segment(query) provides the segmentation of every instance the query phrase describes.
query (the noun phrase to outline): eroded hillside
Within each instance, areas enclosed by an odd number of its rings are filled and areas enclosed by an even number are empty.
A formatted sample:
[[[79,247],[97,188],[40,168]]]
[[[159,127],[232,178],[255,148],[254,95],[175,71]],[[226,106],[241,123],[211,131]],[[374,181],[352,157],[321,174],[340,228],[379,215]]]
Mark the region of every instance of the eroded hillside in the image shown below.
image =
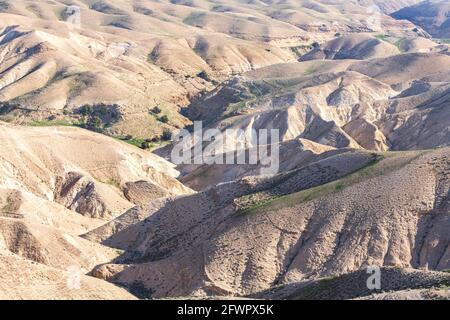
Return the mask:
[[[130,136],[141,139],[158,139],[164,131],[183,127],[190,122],[179,111],[194,98],[202,95],[233,75],[271,65],[294,61],[317,44],[335,37],[337,33],[378,32],[372,24],[370,5],[380,5],[383,11],[376,13],[387,33],[402,37],[407,35],[418,36],[411,23],[390,18],[387,14],[395,8],[415,1],[403,1],[397,5],[390,5],[385,1],[369,1],[361,4],[357,1],[329,3],[320,1],[260,2],[226,1],[222,2],[194,1],[183,3],[171,1],[132,1],[128,0],[53,2],[4,0],[0,8],[0,98],[2,119],[19,123],[49,123],[82,124],[91,129],[120,137]]]
[[[82,292],[65,288],[70,268],[78,268],[82,274],[86,274],[98,264],[112,261],[120,255],[120,251],[85,240],[79,236],[137,206],[132,194],[151,185],[153,193],[147,191],[147,201],[167,196],[193,193],[175,179],[178,173],[171,164],[162,159],[122,142],[84,130],[72,128],[26,128],[0,123],[1,146],[0,151],[0,242],[2,278],[2,298],[19,298],[34,299],[38,298],[59,299],[78,298],[117,299],[133,297],[123,290],[103,284],[91,278],[83,278],[86,290]],[[17,275],[24,268],[30,273],[20,280],[20,286],[9,286],[17,281]],[[40,286],[46,290],[41,293]]]
[[[202,295],[249,295],[278,285],[349,273],[369,265],[394,266],[398,268],[425,268],[438,271],[448,269],[450,261],[448,230],[449,149],[435,151],[392,154],[376,154],[351,152],[331,157],[270,179],[249,178],[215,187],[195,195],[180,198],[157,210],[140,223],[135,223],[103,241],[107,245],[123,249],[125,253],[119,260],[126,264],[105,265],[95,269],[94,275],[132,288],[137,283],[145,287],[151,297]],[[97,231],[87,234],[87,239],[94,237]]]
[[[450,47],[446,42],[445,1],[391,0],[312,1],[104,0],[44,1],[0,0],[0,299],[156,299],[163,298],[340,299],[449,299],[450,239],[450,114]],[[203,143],[203,150],[218,146],[218,156],[235,157],[235,149],[249,158],[259,147],[247,136],[260,129],[279,129],[280,142],[271,140],[264,146],[280,148],[278,172],[262,175],[265,164],[172,164],[171,151],[178,145],[170,136],[184,128],[190,130],[196,120],[202,121],[204,129],[233,130],[245,133],[230,138],[220,135]],[[366,267],[381,267],[382,290],[368,289]]]

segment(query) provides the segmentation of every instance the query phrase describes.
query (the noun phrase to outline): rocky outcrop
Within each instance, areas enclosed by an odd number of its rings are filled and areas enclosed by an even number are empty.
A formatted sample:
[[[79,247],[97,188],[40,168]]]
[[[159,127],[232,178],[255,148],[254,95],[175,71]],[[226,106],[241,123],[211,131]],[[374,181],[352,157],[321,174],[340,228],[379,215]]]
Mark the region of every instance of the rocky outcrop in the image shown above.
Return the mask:
[[[69,209],[77,212],[81,214],[92,218],[111,219],[126,211],[130,207],[130,203],[118,195],[111,194],[110,189],[106,188],[85,176],[74,172],[70,172],[65,177],[56,179],[55,190],[55,201]]]

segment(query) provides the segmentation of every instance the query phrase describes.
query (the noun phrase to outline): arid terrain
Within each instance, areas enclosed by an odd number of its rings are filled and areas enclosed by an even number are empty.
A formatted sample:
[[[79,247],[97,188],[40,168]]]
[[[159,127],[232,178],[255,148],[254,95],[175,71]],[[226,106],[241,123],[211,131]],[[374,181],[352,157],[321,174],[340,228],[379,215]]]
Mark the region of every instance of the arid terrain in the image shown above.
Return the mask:
[[[0,0],[0,299],[214,299],[225,298],[305,300],[318,299],[421,300],[450,299],[450,8],[448,0],[259,0],[74,0],[68,1]],[[265,163],[175,163],[173,153],[182,143],[173,137],[181,132],[190,132],[199,121],[218,136],[188,148],[195,153],[215,149],[215,157],[234,158],[236,149],[248,158],[261,147],[251,139],[253,132],[269,129],[270,140],[264,146],[279,149],[277,171],[267,174]],[[368,268],[377,268],[382,277],[378,288],[368,287]],[[243,134],[228,138],[227,130]]]

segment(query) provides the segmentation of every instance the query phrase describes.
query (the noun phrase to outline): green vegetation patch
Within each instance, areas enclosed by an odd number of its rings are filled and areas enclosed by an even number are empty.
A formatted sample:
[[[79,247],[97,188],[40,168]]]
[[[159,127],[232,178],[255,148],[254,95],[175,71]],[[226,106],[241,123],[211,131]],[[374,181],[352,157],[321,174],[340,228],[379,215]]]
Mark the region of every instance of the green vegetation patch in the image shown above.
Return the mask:
[[[398,49],[402,54],[403,52],[403,50],[401,48],[401,44],[405,39],[406,38],[402,38],[398,39],[398,40],[394,42],[394,44]]]
[[[245,110],[247,106],[247,101],[241,101],[237,103],[235,103],[229,104],[229,105],[226,111],[227,114],[234,114],[241,111]]]
[[[76,123],[68,120],[60,119],[62,120],[37,120],[27,123],[28,126],[37,127],[42,127],[61,126],[80,126],[80,123]]]
[[[387,35],[382,34],[378,34],[378,35],[373,36],[378,39],[383,41],[387,41],[387,40],[389,36]]]
[[[117,179],[111,178],[113,179],[110,179],[104,182],[104,183],[117,188],[120,189],[120,183]]]
[[[372,170],[374,166],[384,158],[383,156],[379,156],[368,165],[341,179],[329,183],[305,190],[287,195],[275,197],[255,204],[246,209],[243,210],[243,213],[254,213],[265,209],[270,206],[275,206],[278,208],[282,208],[296,205],[302,203],[308,202],[326,195],[341,191],[347,187],[363,180],[363,177],[367,177]]]
[[[309,67],[306,71],[305,69],[304,75],[306,76],[313,75],[317,70],[313,67]]]
[[[404,161],[400,161],[397,163],[384,169],[380,169],[377,165],[383,160],[390,157],[395,157],[407,154],[406,152],[387,152],[377,153],[377,155],[371,163],[340,179],[315,187],[286,195],[278,196],[261,201],[250,206],[240,211],[241,214],[251,214],[261,212],[269,208],[275,210],[293,206],[304,203],[335,193],[340,192],[351,186],[377,176],[385,175],[398,169],[406,165],[428,151],[419,151],[410,156],[406,156]]]

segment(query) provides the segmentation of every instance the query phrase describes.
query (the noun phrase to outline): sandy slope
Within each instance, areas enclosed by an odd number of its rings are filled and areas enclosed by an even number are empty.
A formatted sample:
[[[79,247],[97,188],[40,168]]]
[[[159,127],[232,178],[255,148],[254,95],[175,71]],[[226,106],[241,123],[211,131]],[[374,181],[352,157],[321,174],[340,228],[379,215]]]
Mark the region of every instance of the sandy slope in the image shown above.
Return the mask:
[[[261,174],[261,171],[265,166],[261,164],[255,165],[238,165],[234,164],[224,165],[205,165],[180,165],[177,167],[181,173],[180,181],[184,184],[196,190],[201,190],[221,183],[233,181],[248,176],[256,176]],[[325,157],[334,153],[345,152],[344,150],[339,151],[331,147],[315,143],[305,139],[296,139],[284,142],[279,145],[279,156],[280,154],[279,172],[289,171],[301,166],[304,166],[311,162],[316,161],[321,157]],[[244,151],[247,157],[250,152],[257,152],[257,149],[248,149]],[[222,155],[225,157],[228,155]]]
[[[78,6],[80,14],[80,29],[67,22],[72,19],[66,1],[42,1],[4,0],[0,9],[0,102],[10,102],[14,108],[1,111],[8,120],[18,122],[52,118],[80,121],[77,109],[85,104],[104,103],[120,115],[115,119],[101,119],[108,132],[117,135],[130,135],[142,138],[157,137],[166,129],[180,128],[190,122],[178,112],[193,98],[213,89],[217,83],[226,80],[232,75],[276,64],[295,61],[299,55],[308,51],[315,42],[321,43],[335,37],[336,33],[377,32],[371,24],[371,13],[367,8],[376,3],[384,11],[379,15],[385,32],[399,36],[417,36],[411,23],[396,20],[384,14],[414,1],[402,1],[395,6],[385,1],[336,1],[332,3],[309,1],[271,2],[270,6],[263,2],[221,1],[191,1],[187,3],[170,1],[137,1],[124,0],[74,1],[69,4]],[[390,52],[396,49],[382,42],[377,52],[383,48]],[[159,117],[149,112],[156,106],[163,110]],[[168,124],[157,120],[162,114],[169,117]]]
[[[380,284],[381,289],[368,289],[367,285],[367,281],[371,274],[365,269],[360,270],[338,277],[331,277],[300,283],[293,283],[276,287],[255,295],[253,297],[273,299],[320,300],[364,299],[387,300],[414,300],[449,299],[449,292],[446,288],[450,280],[450,274],[441,272],[385,267],[379,270],[381,275]]]
[[[414,0],[286,1],[184,1],[74,0],[81,13],[80,29],[67,23],[67,1],[45,1],[0,0],[0,118],[13,123],[44,125],[66,121],[85,122],[95,114],[105,133],[145,138],[186,126],[192,120],[204,120],[204,126],[245,130],[280,128],[281,173],[259,177],[261,166],[178,166],[167,161],[172,144],[153,154],[107,136],[72,127],[24,127],[0,122],[0,299],[122,299],[176,297],[251,296],[305,298],[448,298],[442,286],[448,284],[448,274],[438,272],[449,268],[449,149],[403,152],[387,151],[447,147],[450,140],[448,106],[450,99],[449,46],[436,44],[422,28],[386,15],[418,1]],[[391,281],[384,291],[373,293],[361,287],[361,270],[368,265],[379,265]],[[75,268],[81,272],[81,291],[67,286]],[[370,8],[373,4],[380,6],[380,26],[372,25]],[[241,140],[237,138],[225,144],[225,154]],[[427,19],[416,22],[432,33]],[[79,109],[82,105],[105,104]],[[220,138],[209,145],[221,144]]]
[[[139,206],[139,198],[132,195],[143,191],[149,201],[162,197],[184,194],[193,192],[175,179],[178,174],[173,165],[158,157],[135,147],[113,139],[81,129],[64,127],[42,128],[20,127],[0,123],[0,133],[2,144],[0,150],[0,237],[2,288],[0,298],[33,299],[127,299],[133,297],[123,290],[84,275],[82,290],[68,290],[65,283],[67,269],[78,268],[81,274],[87,274],[97,265],[110,262],[122,255],[120,251],[84,239],[79,236],[104,224],[107,220],[120,215],[130,209]],[[25,268],[27,273],[17,282],[17,274],[21,274]],[[154,188],[147,192],[145,185],[150,185]]]
[[[408,20],[422,27],[435,37],[437,38],[448,39],[450,36],[450,21],[448,16],[448,12],[450,8],[448,1],[442,0],[433,0],[431,1],[427,1],[421,2],[415,5],[403,8],[393,13],[392,16],[397,19],[403,19]]]
[[[57,181],[57,177],[64,178],[72,172],[79,174],[91,180],[98,185],[113,191],[122,186],[127,182],[141,180],[148,180],[173,193],[182,193],[188,190],[174,179],[178,174],[173,165],[157,156],[120,141],[109,138],[103,135],[90,132],[82,129],[67,127],[56,127],[40,128],[12,126],[0,122],[0,133],[2,141],[1,155],[2,159],[2,184],[9,187],[20,187],[22,191],[26,191],[46,197],[51,200]],[[117,204],[119,212],[125,208],[125,199],[115,198],[111,199],[111,205]],[[107,192],[111,195],[118,192]]]
[[[130,286],[137,281],[147,288],[147,294],[156,297],[168,296],[248,294],[263,290],[275,285],[352,272],[368,265],[393,266],[405,268],[424,268],[432,270],[443,270],[449,268],[448,233],[448,148],[426,153],[387,154],[385,159],[374,163],[370,155],[361,158],[358,153],[336,158],[297,170],[295,176],[285,175],[273,181],[245,179],[240,182],[222,185],[194,196],[175,200],[142,222],[123,230],[104,242],[128,250],[121,259],[128,264],[134,261],[132,266],[105,265],[96,270],[95,275]],[[340,173],[352,171],[363,168],[350,176],[309,190],[312,177],[321,185],[328,179],[338,179]],[[324,172],[323,181],[317,172]]]
[[[126,300],[135,299],[135,297],[123,289],[94,278],[82,275],[80,277],[80,287],[69,287],[73,275],[69,271],[53,268],[26,260],[7,252],[0,251],[0,300],[7,300],[11,299],[18,300],[117,300]]]

